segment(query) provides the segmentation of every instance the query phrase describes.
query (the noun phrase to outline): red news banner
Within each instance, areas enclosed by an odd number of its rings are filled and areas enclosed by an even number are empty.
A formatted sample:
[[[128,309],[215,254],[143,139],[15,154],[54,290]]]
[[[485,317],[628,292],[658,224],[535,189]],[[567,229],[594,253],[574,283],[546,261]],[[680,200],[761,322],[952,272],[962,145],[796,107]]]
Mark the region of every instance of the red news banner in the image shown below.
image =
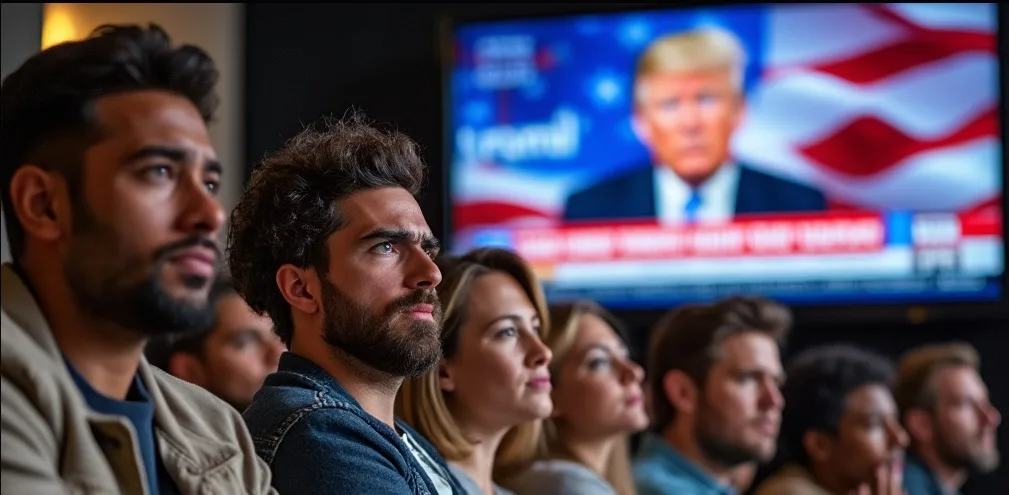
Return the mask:
[[[655,224],[603,225],[551,228],[520,229],[515,232],[515,249],[533,263],[543,263],[640,260],[667,260],[681,258],[708,258],[752,256],[845,254],[879,252],[886,245],[886,227],[882,215],[875,213],[841,213],[837,214],[750,218],[726,223],[691,226],[663,226]],[[960,228],[957,237],[968,235],[999,235],[998,221],[979,232],[966,232]],[[976,226],[976,219],[953,214],[952,219],[963,227]]]

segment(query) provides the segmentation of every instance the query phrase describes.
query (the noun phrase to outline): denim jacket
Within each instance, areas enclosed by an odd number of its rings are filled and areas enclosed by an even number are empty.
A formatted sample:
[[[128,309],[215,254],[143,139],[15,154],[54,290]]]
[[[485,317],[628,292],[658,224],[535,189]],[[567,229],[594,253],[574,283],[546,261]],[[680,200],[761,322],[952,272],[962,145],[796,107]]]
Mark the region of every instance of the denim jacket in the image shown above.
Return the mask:
[[[303,357],[288,352],[281,356],[278,372],[269,376],[244,415],[259,456],[268,463],[273,474],[273,485],[281,494],[414,495],[437,495],[436,489],[397,432],[365,411],[343,387],[325,371]],[[448,468],[440,454],[420,435],[398,420],[396,428],[409,434],[448,474]],[[463,491],[455,478],[446,474],[455,494],[462,495]]]

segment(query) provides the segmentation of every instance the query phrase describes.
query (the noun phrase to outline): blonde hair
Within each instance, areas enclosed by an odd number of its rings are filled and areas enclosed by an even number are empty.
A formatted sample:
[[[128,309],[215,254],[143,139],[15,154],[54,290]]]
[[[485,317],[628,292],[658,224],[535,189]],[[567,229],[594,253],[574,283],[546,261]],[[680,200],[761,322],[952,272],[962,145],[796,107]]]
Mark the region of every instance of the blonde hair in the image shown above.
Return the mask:
[[[577,337],[579,326],[582,318],[589,315],[595,315],[609,325],[620,338],[626,342],[628,334],[620,321],[604,308],[592,301],[577,301],[579,302],[551,305],[550,310],[551,335],[546,341],[554,356],[550,365],[551,376],[555,379],[560,376],[561,368],[570,354]],[[602,474],[618,495],[632,495],[636,493],[631,470],[630,453],[628,439],[625,435],[615,446],[606,464],[606,472]],[[543,429],[544,445],[546,449],[545,457],[570,460],[584,465],[585,463],[570,451],[558,429],[557,420],[550,419],[544,422]]]
[[[444,257],[438,260],[443,279],[436,289],[443,309],[443,322],[441,336],[443,358],[452,358],[457,351],[460,330],[466,320],[469,298],[474,282],[480,277],[492,272],[503,272],[512,277],[522,288],[535,308],[541,323],[541,338],[549,337],[549,320],[542,288],[531,268],[521,257],[507,250],[481,247],[461,257]],[[440,387],[438,366],[422,376],[405,381],[398,394],[395,406],[396,415],[426,437],[447,460],[454,461],[465,459],[472,454],[475,443],[465,435],[449,411],[444,393]],[[541,420],[519,424],[508,431],[495,453],[494,479],[507,477],[528,467],[541,450]]]
[[[948,343],[925,345],[908,351],[900,358],[893,393],[895,401],[901,413],[917,408],[929,409],[935,405],[936,391],[932,383],[932,378],[937,371],[945,367],[956,366],[966,366],[978,372],[980,365],[980,358],[974,347],[964,342],[952,342]]]
[[[635,98],[638,102],[641,98],[639,84],[644,77],[660,73],[677,73],[724,69],[730,71],[733,85],[738,91],[742,90],[744,69],[747,62],[745,50],[737,37],[731,32],[716,28],[704,28],[664,36],[655,40],[647,47],[638,60],[635,73]]]

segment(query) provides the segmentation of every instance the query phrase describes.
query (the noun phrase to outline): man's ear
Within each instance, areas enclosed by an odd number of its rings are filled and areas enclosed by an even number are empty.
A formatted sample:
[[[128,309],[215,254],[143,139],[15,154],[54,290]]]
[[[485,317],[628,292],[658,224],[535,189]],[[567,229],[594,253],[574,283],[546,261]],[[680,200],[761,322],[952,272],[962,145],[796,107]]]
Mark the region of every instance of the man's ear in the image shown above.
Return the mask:
[[[55,174],[47,172],[38,166],[29,164],[19,167],[12,176],[9,190],[2,193],[10,195],[10,200],[15,213],[26,235],[46,241],[54,241],[65,235],[64,230],[69,228],[71,221],[69,217],[71,208],[68,204],[68,193],[65,182]]]
[[[663,388],[666,398],[678,414],[695,414],[698,407],[700,392],[693,379],[681,370],[671,370],[664,375],[663,380]]]
[[[930,414],[925,410],[918,408],[913,408],[906,411],[903,416],[903,424],[913,442],[929,444],[932,443],[935,432],[933,422]]]
[[[278,288],[285,299],[293,308],[307,314],[314,314],[320,310],[321,304],[321,282],[315,270],[311,268],[306,269],[300,268],[292,264],[284,264],[278,269],[275,277]]]
[[[175,352],[170,356],[167,366],[167,370],[171,375],[198,386],[205,387],[207,383],[207,373],[201,361],[195,356],[187,352]]]
[[[816,462],[821,463],[829,462],[832,456],[834,445],[834,439],[829,435],[824,432],[816,430],[807,430],[803,435],[802,439],[803,447],[809,459]]]

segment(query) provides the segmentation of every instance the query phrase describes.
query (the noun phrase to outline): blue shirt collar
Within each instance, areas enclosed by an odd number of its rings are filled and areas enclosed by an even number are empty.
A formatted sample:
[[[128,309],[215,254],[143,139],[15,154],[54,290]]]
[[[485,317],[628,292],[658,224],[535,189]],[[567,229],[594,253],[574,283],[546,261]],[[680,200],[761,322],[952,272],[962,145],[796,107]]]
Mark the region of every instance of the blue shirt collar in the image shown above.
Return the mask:
[[[698,466],[681,454],[661,437],[654,433],[649,432],[643,436],[638,456],[642,459],[651,458],[658,460],[670,474],[685,479],[723,495],[736,495],[735,490],[718,482]]]
[[[905,488],[910,495],[959,495],[959,492],[947,493],[932,471],[924,461],[911,450],[907,450],[905,457],[905,467],[903,476]]]

